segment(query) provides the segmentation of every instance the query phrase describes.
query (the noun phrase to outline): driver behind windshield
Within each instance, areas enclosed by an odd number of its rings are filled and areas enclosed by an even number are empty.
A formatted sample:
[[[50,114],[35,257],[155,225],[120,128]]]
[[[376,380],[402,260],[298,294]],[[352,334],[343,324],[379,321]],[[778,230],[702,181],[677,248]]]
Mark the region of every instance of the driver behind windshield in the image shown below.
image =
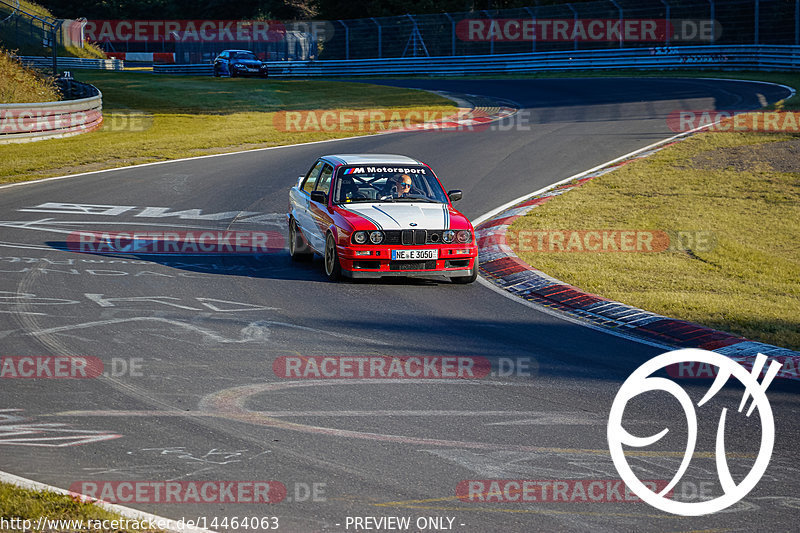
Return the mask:
[[[392,177],[390,183],[392,183],[392,189],[396,190],[397,197],[403,197],[410,194],[413,186],[413,184],[411,176],[407,174],[398,175]]]

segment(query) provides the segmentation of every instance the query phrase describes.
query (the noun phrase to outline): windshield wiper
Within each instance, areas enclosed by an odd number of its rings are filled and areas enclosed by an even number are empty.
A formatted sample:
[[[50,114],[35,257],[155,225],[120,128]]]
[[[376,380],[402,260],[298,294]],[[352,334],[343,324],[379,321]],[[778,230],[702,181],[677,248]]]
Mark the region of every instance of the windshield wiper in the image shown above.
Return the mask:
[[[422,201],[436,203],[441,203],[436,200],[423,196],[419,195],[411,196],[406,195],[408,196],[399,197],[398,200],[407,201]]]

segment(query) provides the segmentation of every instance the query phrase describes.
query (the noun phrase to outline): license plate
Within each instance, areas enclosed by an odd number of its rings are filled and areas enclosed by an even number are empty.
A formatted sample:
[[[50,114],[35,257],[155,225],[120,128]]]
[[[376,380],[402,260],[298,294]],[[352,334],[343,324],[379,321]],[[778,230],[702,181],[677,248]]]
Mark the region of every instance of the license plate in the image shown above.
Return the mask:
[[[392,250],[391,257],[392,260],[434,260],[438,259],[438,249],[429,249],[425,250],[419,249],[412,249],[410,250]]]

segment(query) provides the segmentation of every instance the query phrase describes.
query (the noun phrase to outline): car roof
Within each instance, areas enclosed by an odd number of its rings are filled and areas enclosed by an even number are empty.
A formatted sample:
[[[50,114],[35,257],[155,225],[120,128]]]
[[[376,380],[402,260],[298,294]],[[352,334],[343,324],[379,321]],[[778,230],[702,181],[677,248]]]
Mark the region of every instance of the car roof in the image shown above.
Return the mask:
[[[249,50],[233,49],[225,49],[227,50],[223,50],[223,52],[244,52],[253,53],[253,52]]]
[[[329,161],[344,165],[373,164],[390,164],[419,165],[424,164],[417,160],[403,155],[387,154],[336,154],[332,155],[322,156]]]

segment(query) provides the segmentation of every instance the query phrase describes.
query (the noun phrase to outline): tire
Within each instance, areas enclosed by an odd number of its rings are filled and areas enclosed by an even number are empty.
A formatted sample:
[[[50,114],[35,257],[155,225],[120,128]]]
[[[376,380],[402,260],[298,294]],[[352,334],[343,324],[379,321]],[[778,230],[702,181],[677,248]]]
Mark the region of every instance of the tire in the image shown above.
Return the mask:
[[[237,77],[237,73],[235,68],[233,68],[229,67],[229,77],[232,78],[233,78]]]
[[[478,259],[477,256],[474,260],[474,265],[471,274],[464,276],[450,278],[452,282],[458,284],[469,284],[474,282],[477,280],[479,268],[478,263]]]
[[[313,252],[309,251],[308,247],[298,229],[295,220],[292,219],[289,226],[289,250],[291,259],[298,262],[307,262],[313,260]]]
[[[342,273],[335,241],[332,233],[327,233],[324,258],[325,270],[327,276],[330,281],[338,281],[342,278]]]
[[[213,76],[216,77],[220,77],[221,74],[216,66],[214,66],[213,71]]]

